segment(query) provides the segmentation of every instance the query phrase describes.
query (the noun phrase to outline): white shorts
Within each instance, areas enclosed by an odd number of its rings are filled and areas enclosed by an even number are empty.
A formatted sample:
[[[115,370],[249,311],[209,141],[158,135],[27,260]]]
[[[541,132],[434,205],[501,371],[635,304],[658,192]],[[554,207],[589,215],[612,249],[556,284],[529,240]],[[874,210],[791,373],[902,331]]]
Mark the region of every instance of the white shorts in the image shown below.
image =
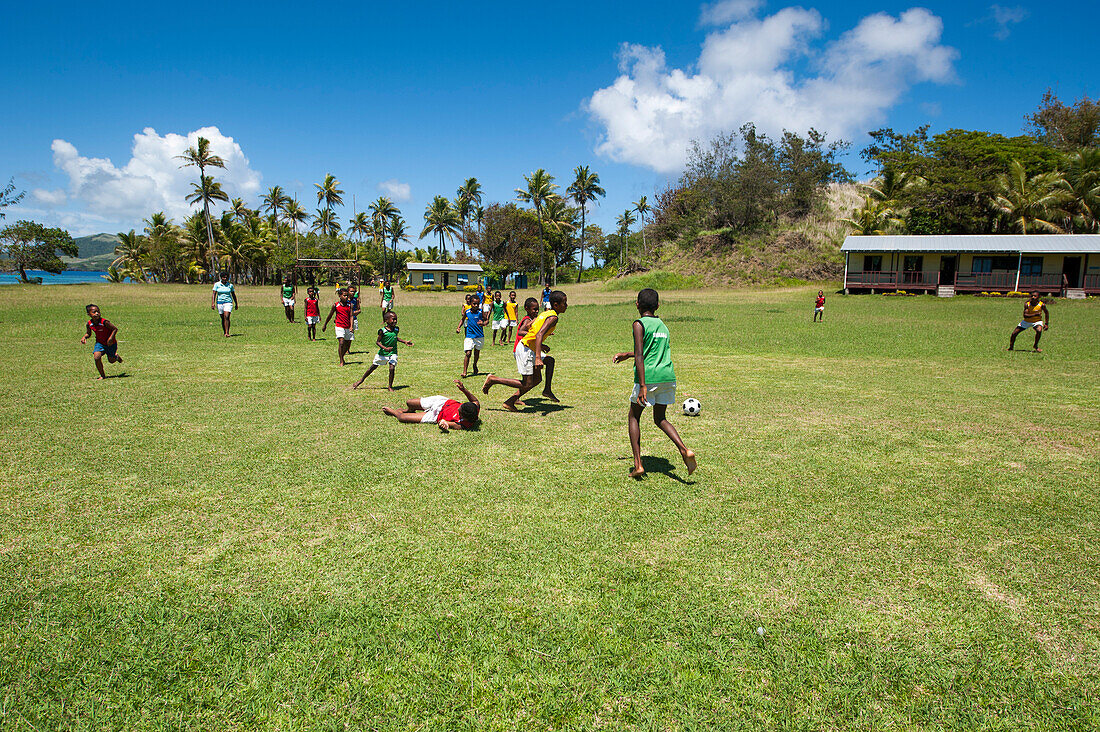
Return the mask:
[[[521,342],[516,346],[515,353],[515,357],[518,373],[522,376],[530,375],[534,373],[534,368],[535,356],[534,351]]]
[[[825,308],[823,306],[819,307],[816,307],[814,308],[815,312],[823,312]]]
[[[505,328],[508,321],[504,320],[493,320],[492,323],[492,330],[501,330]]]
[[[484,337],[473,338],[467,337],[464,340],[463,351],[477,350],[483,350]]]
[[[398,354],[395,352],[383,355],[381,354],[375,354],[372,365],[379,366],[389,363],[388,364],[396,366],[398,359]]]
[[[671,405],[675,403],[676,382],[661,382],[647,385],[647,395],[646,400],[648,404]],[[640,388],[638,384],[635,384],[630,399],[631,403],[638,403],[638,397]]]
[[[352,329],[350,329],[339,327],[335,327],[335,334],[338,339],[343,339],[349,341],[354,340],[354,334]]]
[[[293,298],[287,298],[283,297],[282,300],[284,307],[295,307],[295,302]]]
[[[549,301],[545,301],[541,304],[543,305],[543,310],[547,310],[551,309],[551,305]]]
[[[351,329],[353,333],[357,331],[358,327],[358,323],[357,318],[356,316],[353,320],[352,325],[352,329]]]
[[[437,423],[441,411],[448,400],[448,397],[440,395],[422,397],[420,400],[424,413],[421,419],[421,423]]]
[[[383,300],[381,306],[383,310],[388,310],[392,309],[392,305],[393,301],[391,300]]]
[[[233,303],[217,303],[217,311],[222,314],[227,314],[232,312],[234,308]]]
[[[1035,322],[1033,323],[1025,321],[1021,321],[1018,327],[1021,329],[1025,330],[1036,327],[1045,328],[1045,323],[1041,321]]]
[[[510,319],[506,321],[507,326],[510,327],[515,327],[517,323],[517,321]]]
[[[306,316],[305,321],[307,325],[316,325],[320,320],[319,316]]]

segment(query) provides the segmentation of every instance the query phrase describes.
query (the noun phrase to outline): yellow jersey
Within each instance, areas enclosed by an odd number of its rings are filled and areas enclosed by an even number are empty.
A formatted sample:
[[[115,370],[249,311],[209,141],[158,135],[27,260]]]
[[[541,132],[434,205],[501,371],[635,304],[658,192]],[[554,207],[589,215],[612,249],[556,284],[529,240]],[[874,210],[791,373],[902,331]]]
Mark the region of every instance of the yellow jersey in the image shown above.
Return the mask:
[[[1029,323],[1040,322],[1042,319],[1042,309],[1044,306],[1041,300],[1032,307],[1030,301],[1025,303],[1024,312],[1024,321]]]
[[[558,316],[557,310],[549,309],[541,312],[532,322],[527,332],[520,342],[534,351],[536,339],[538,333],[549,318]],[[552,334],[556,328],[558,321],[556,321],[549,326],[544,336],[544,340]]]
[[[517,320],[517,312],[518,302],[507,301],[504,303],[505,307],[506,318],[513,321]]]

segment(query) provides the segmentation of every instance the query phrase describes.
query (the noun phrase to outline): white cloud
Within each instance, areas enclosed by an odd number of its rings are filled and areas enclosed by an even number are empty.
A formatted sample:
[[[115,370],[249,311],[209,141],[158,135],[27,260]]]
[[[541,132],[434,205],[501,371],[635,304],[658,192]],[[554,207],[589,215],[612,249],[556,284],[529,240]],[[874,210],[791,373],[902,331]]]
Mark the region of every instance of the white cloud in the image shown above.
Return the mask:
[[[409,183],[401,182],[395,179],[389,179],[378,184],[377,189],[389,197],[395,202],[408,202],[411,198],[411,187]]]
[[[1004,7],[997,4],[990,5],[991,18],[996,27],[993,35],[1000,40],[1006,40],[1009,36],[1011,32],[1010,26],[1021,22],[1028,17],[1028,11],[1024,8],[1020,6]]]
[[[763,5],[763,0],[719,0],[721,1],[702,5],[699,22],[701,26],[722,25],[751,16]]]
[[[209,170],[222,185],[224,191],[231,197],[252,197],[260,191],[261,175],[252,169],[240,146],[233,138],[223,135],[217,127],[205,127],[183,135],[171,133],[161,136],[151,127],[134,136],[131,158],[119,168],[110,159],[81,156],[74,145],[62,139],[54,140],[51,147],[55,166],[69,178],[69,199],[83,206],[83,211],[66,212],[74,217],[84,216],[90,221],[137,222],[158,210],[179,221],[196,210],[185,202],[199,176],[196,168],[179,168],[183,161],[177,159],[188,147],[195,146],[199,136],[209,139],[211,152],[225,159],[226,168]]]
[[[67,199],[65,191],[61,189],[47,190],[38,188],[32,191],[32,197],[41,204],[48,206],[57,206],[65,203]]]
[[[882,12],[866,17],[855,27],[820,49],[813,47],[827,25],[817,10],[789,7],[763,18],[744,18],[707,35],[694,69],[668,68],[662,49],[626,44],[620,49],[620,75],[611,86],[597,90],[586,102],[587,110],[604,129],[596,149],[598,153],[615,160],[646,166],[665,174],[680,170],[692,139],[705,139],[753,121],[761,131],[776,135],[784,129],[805,133],[811,126],[836,138],[858,134],[884,114],[913,83],[924,82],[944,83],[954,80],[955,49],[941,45],[942,21],[925,9],[910,9],[896,18]],[[799,72],[796,67],[804,60],[809,71]]]

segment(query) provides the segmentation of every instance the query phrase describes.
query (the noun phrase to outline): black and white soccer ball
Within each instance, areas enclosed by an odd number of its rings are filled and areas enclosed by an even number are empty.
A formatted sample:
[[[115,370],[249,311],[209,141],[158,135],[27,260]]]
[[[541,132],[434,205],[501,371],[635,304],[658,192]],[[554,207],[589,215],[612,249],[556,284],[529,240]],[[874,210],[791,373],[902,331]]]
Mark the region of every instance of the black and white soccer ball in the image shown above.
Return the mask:
[[[695,398],[688,398],[683,402],[682,409],[684,414],[688,416],[696,416],[700,414],[701,410],[701,403]]]

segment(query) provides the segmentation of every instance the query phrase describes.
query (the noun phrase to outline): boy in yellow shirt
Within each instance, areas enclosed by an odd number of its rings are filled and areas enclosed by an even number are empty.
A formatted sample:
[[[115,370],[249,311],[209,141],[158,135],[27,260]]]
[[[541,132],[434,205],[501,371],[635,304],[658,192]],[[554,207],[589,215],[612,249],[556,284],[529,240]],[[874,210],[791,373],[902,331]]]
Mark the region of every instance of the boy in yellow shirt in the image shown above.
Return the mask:
[[[1023,308],[1023,319],[1011,334],[1008,350],[1014,350],[1014,345],[1017,337],[1022,331],[1032,328],[1036,331],[1033,350],[1037,352],[1042,352],[1038,345],[1043,331],[1049,329],[1050,325],[1049,313],[1045,305],[1040,299],[1039,293],[1033,292]]]

